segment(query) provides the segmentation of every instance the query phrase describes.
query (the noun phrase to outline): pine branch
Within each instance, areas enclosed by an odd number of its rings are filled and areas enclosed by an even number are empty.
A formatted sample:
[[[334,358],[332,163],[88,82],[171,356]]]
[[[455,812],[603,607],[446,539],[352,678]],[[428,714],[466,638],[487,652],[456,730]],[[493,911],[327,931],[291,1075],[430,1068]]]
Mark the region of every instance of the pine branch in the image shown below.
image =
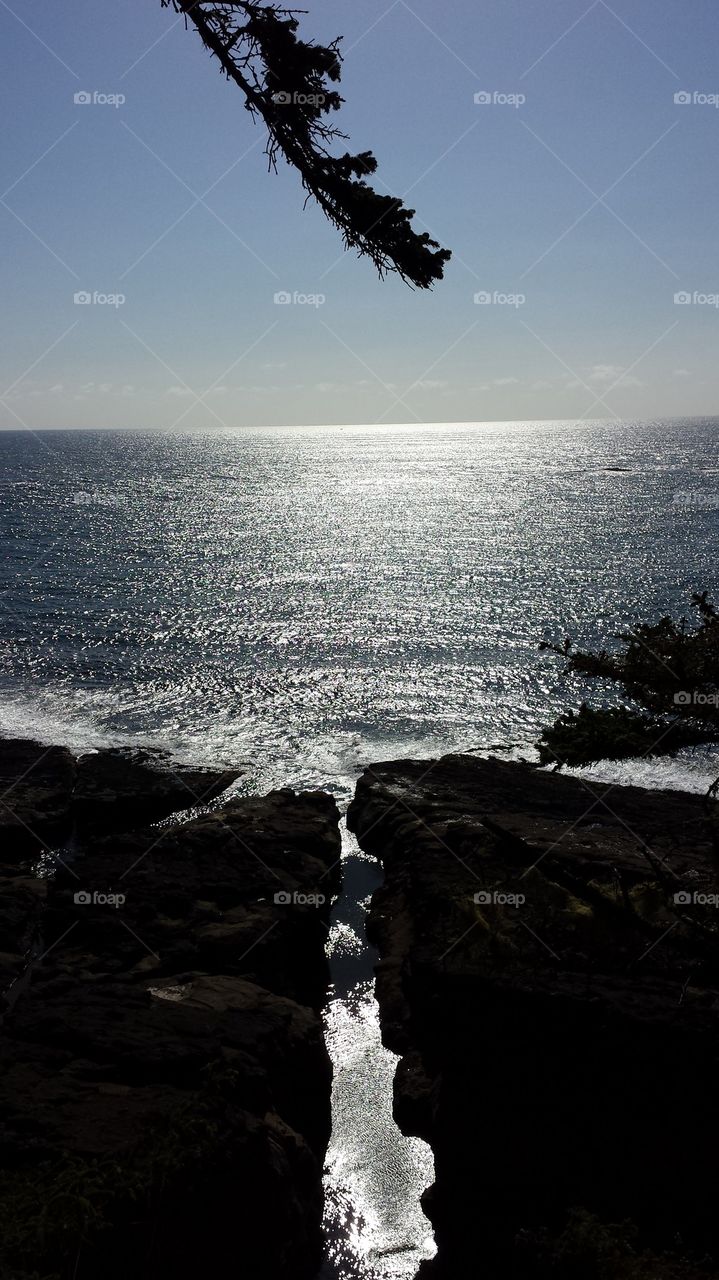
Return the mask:
[[[207,49],[217,58],[225,75],[241,89],[249,113],[262,119],[268,131],[266,153],[272,170],[281,156],[299,171],[304,188],[343,235],[345,246],[371,259],[381,276],[394,271],[410,285],[427,289],[443,276],[444,267],[451,255],[426,233],[418,233],[410,226],[415,211],[406,207],[401,199],[379,194],[364,180],[378,168],[372,152],[332,154],[330,145],[346,136],[327,121],[331,113],[339,110],[343,100],[334,85],[340,83],[341,59],[338,40],[326,47],[298,38],[298,11],[242,0],[210,3],[206,0],[160,0],[193,23]]]

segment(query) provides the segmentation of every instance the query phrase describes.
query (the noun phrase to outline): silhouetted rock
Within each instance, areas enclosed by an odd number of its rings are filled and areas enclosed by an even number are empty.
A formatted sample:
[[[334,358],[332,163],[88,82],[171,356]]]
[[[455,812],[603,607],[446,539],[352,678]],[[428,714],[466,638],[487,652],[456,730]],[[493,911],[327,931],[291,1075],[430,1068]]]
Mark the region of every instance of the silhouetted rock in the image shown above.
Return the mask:
[[[147,748],[107,748],[79,757],[77,768],[77,781],[73,796],[73,812],[79,824],[111,829],[128,830],[165,817],[174,812],[206,804],[224,791],[241,775],[239,771],[196,769],[175,762],[163,751]]]
[[[18,869],[14,871],[5,865],[0,868],[0,998],[20,975],[25,967],[40,926],[46,904],[47,880]]]
[[[385,1041],[404,1056],[396,1080],[395,1114],[402,1128],[432,1142],[437,1179],[424,1205],[434,1224],[439,1254],[421,1273],[455,1279],[476,1273],[479,1258],[486,1277],[524,1276],[514,1245],[526,1231],[563,1232],[570,1210],[580,1207],[607,1223],[633,1219],[645,1240],[661,1251],[677,1243],[717,1254],[715,1155],[719,1129],[713,1098],[717,1067],[719,995],[718,877],[700,796],[585,783],[517,764],[450,755],[439,761],[402,761],[372,765],[360,780],[348,819],[362,846],[383,860],[386,882],[373,899],[369,929],[382,954],[376,981]]]
[[[72,925],[79,925],[63,949],[64,955],[83,954],[83,966],[92,972],[109,972],[144,977],[149,969],[162,976],[183,969],[239,974],[317,1008],[322,1002],[329,974],[325,951],[331,897],[339,885],[338,811],[332,798],[321,793],[278,791],[263,797],[243,797],[183,823],[145,829],[89,841],[87,856],[57,868],[50,899],[46,933],[51,941]],[[125,900],[115,909],[111,904],[120,895]],[[274,898],[296,896],[289,904]],[[91,901],[76,903],[78,893]]]
[[[99,836],[95,825],[85,828],[49,878],[35,880],[28,867],[6,864],[0,915],[0,966],[11,979],[31,960],[23,978],[12,987],[0,1050],[0,1275],[26,1280],[35,1273],[70,1280],[178,1279],[235,1269],[272,1280],[312,1280],[321,1263],[322,1167],[330,1130],[331,1069],[318,1012],[329,980],[325,950],[331,895],[339,886],[339,813],[329,795],[286,791],[243,798],[187,821]],[[141,811],[151,788],[133,811],[128,772],[120,762],[128,814]]]
[[[0,856],[3,860],[16,857],[18,853],[33,850],[39,853],[44,842],[51,842],[66,833],[70,823],[70,802],[76,776],[76,763],[71,753],[63,747],[46,745],[32,740],[0,738]]]

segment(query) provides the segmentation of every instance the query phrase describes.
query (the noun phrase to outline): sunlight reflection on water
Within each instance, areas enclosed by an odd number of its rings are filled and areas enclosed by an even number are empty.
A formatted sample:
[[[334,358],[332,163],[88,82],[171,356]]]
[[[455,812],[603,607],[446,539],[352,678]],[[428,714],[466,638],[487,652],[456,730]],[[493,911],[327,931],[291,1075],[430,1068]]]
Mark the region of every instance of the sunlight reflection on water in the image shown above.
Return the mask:
[[[182,761],[243,766],[242,788],[263,792],[273,786],[321,787],[346,803],[364,766],[373,761],[513,744],[517,754],[530,754],[541,728],[589,692],[536,651],[541,638],[571,635],[581,644],[599,644],[637,618],[686,610],[692,590],[716,587],[717,510],[676,507],[676,492],[713,493],[716,421],[689,419],[675,422],[462,424],[198,433],[54,432],[51,454],[39,433],[4,432],[0,444],[0,588],[7,607],[0,612],[0,725],[5,733],[64,743],[79,751],[110,743],[160,745]],[[371,986],[374,955],[364,940],[365,901],[381,875],[347,837],[343,895],[335,909],[331,950],[334,996],[325,1015],[328,1040],[335,1066],[334,1127],[326,1178],[329,1256],[321,1280],[408,1280],[434,1248],[418,1197],[433,1180],[431,1153],[423,1143],[402,1138],[390,1115],[395,1057],[382,1047]],[[715,773],[698,751],[661,765],[663,785],[704,787]],[[609,780],[652,784],[653,761],[612,765]],[[101,494],[97,502],[77,503],[77,494]]]
[[[436,1253],[431,1228],[420,1207],[420,1196],[434,1180],[432,1153],[422,1140],[402,1136],[392,1116],[393,1080],[398,1058],[382,1045],[378,1006],[374,998],[373,967],[377,954],[365,939],[365,919],[372,891],[383,879],[377,864],[363,853],[343,824],[343,893],[335,905],[328,947],[334,988],[324,1016],[327,1043],[334,1069],[332,1108],[333,1130],[325,1171],[327,1259],[319,1280],[412,1280],[422,1260]]]
[[[349,999],[334,999],[325,1014],[328,1046],[335,1068],[333,1095],[333,1136],[328,1156],[326,1180],[326,1228],[330,1242],[328,1267],[321,1273],[323,1277],[413,1278],[421,1261],[436,1252],[429,1223],[422,1212],[418,1198],[434,1179],[431,1150],[421,1140],[402,1136],[392,1118],[392,1086],[397,1058],[382,1046],[377,1008],[370,981],[357,985]]]

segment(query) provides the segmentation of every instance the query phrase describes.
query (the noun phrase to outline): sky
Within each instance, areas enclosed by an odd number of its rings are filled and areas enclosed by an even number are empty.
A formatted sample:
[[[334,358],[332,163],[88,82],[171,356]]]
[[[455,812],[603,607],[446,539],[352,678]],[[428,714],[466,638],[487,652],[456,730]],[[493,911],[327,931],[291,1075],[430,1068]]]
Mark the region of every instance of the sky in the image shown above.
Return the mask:
[[[454,251],[444,279],[433,291],[414,292],[396,276],[380,282],[370,262],[344,251],[339,234],[305,198],[293,169],[268,174],[263,132],[192,31],[159,1],[0,0],[0,39],[5,52],[0,215],[3,242],[0,347],[0,428],[212,428],[271,425],[660,417],[719,414],[719,269],[716,250],[719,201],[719,13],[715,0],[464,0],[303,0],[302,33],[324,42],[343,35],[342,124],[355,150],[373,149],[379,161],[377,188],[391,190],[417,210],[415,224]]]

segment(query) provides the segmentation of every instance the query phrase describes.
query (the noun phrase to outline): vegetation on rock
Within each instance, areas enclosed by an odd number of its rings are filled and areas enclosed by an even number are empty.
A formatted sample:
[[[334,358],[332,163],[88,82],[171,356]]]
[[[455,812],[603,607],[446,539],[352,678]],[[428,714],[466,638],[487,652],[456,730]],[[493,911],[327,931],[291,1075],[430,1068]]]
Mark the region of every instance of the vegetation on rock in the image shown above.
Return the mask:
[[[687,745],[719,743],[719,615],[705,592],[692,596],[692,604],[699,616],[694,625],[684,616],[678,622],[666,615],[653,623],[641,623],[615,637],[624,646],[613,650],[587,651],[575,648],[569,637],[561,645],[546,641],[539,648],[554,653],[567,660],[566,672],[618,685],[631,706],[593,708],[583,703],[578,712],[565,713],[543,731],[538,746],[541,764],[584,766],[599,760],[670,754]]]

